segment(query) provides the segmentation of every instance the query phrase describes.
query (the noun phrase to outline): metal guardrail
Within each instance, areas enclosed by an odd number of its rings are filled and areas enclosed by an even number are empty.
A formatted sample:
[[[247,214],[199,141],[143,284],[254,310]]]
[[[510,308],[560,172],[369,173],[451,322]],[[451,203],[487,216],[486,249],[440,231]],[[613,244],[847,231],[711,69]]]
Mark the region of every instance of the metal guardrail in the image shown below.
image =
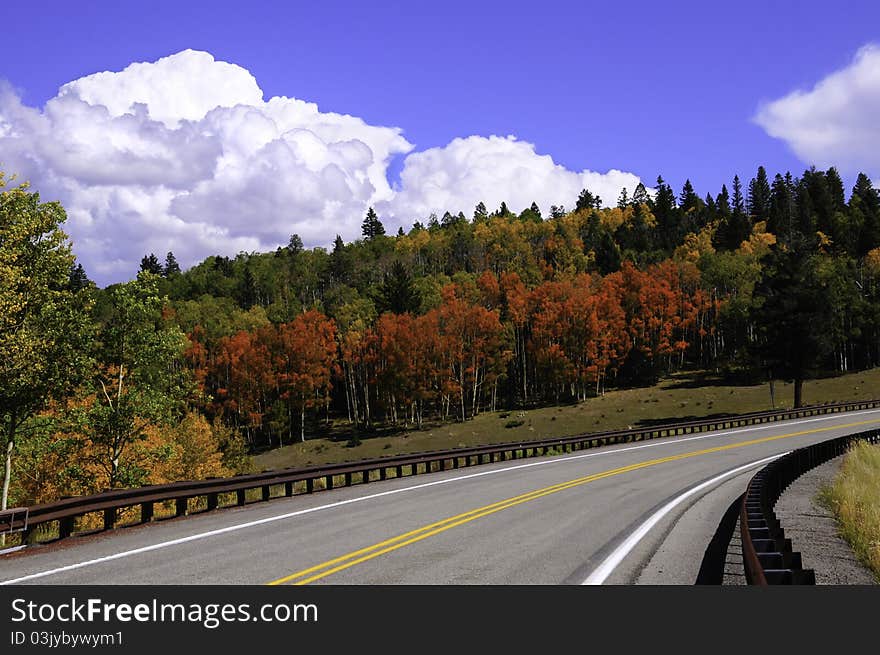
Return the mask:
[[[16,507],[0,511],[0,535],[8,535],[17,532],[22,532],[27,529],[29,512],[27,507]]]
[[[747,584],[760,586],[777,585],[815,585],[815,572],[810,569],[803,569],[800,552],[793,551],[791,539],[785,538],[784,530],[774,512],[774,508],[779,498],[792,482],[811,469],[847,452],[856,440],[866,440],[873,444],[880,443],[880,428],[837,438],[795,450],[771,462],[757,473],[749,483],[741,505],[740,514],[740,526],[744,568]]]
[[[10,528],[23,531],[22,543],[39,541],[38,528],[57,523],[57,534],[51,533],[47,540],[63,539],[77,533],[77,520],[87,514],[99,514],[98,529],[109,530],[122,526],[149,523],[155,519],[155,503],[173,503],[172,517],[178,517],[197,512],[190,509],[190,499],[205,499],[198,511],[209,511],[228,506],[242,506],[251,502],[268,501],[273,497],[272,488],[276,489],[275,497],[308,494],[323,489],[388,479],[390,470],[397,477],[543,455],[699,432],[733,428],[800,417],[880,407],[880,400],[807,406],[797,409],[759,412],[633,429],[584,434],[566,437],[424,452],[295,469],[270,470],[259,473],[107,491],[89,496],[66,498],[55,502],[28,507],[30,521],[10,520]],[[127,522],[121,523],[121,510],[138,507],[137,520],[128,515]],[[259,490],[258,499],[248,499],[247,491]]]

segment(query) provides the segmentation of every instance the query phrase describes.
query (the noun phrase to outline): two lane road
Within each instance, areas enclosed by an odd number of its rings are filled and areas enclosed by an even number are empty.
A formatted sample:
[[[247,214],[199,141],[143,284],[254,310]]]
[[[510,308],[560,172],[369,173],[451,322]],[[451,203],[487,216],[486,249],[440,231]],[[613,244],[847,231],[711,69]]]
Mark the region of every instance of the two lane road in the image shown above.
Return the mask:
[[[724,511],[741,492],[755,470],[774,457],[801,446],[880,426],[880,410],[865,410],[608,447],[559,456],[520,460],[390,480],[220,511],[41,546],[0,558],[0,583],[89,584],[467,584],[694,583],[704,550]]]

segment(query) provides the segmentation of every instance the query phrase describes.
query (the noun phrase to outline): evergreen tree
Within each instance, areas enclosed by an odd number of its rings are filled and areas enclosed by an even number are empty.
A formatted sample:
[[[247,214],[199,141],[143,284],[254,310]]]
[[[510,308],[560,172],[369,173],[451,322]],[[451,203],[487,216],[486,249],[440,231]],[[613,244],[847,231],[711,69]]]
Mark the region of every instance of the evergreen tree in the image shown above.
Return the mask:
[[[84,268],[81,263],[77,263],[72,266],[70,270],[68,288],[71,292],[76,293],[93,286],[94,284],[87,276]]]
[[[390,312],[397,314],[410,313],[415,314],[419,309],[421,302],[420,296],[413,284],[412,276],[404,265],[399,261],[395,261],[390,270],[383,276],[383,280],[380,286],[376,305],[379,313]]]
[[[259,299],[259,293],[256,281],[250,266],[246,264],[242,278],[238,286],[238,303],[241,308],[247,310],[257,304]]]
[[[564,217],[566,213],[564,206],[551,205],[550,212],[550,219],[558,219]]]
[[[662,248],[670,250],[674,248],[679,239],[679,223],[674,192],[663,180],[662,176],[658,176],[655,196],[653,200],[648,200],[656,221],[659,242]]]
[[[828,191],[831,198],[832,207],[834,211],[846,211],[846,206],[844,184],[836,168],[832,166],[825,173],[825,178]]]
[[[530,207],[524,210],[520,215],[520,219],[524,221],[535,222],[541,222],[542,218],[540,210],[535,202],[533,202]]]
[[[165,262],[162,271],[162,276],[166,278],[171,278],[180,275],[181,271],[180,267],[172,251],[169,251],[166,255]]]
[[[577,199],[575,211],[594,209],[599,209],[601,206],[601,199],[598,195],[593,195],[590,191],[584,188],[579,195],[578,199]]]
[[[756,177],[751,180],[749,184],[748,195],[748,213],[756,220],[767,220],[770,209],[771,195],[771,190],[766,171],[763,166],[759,166],[757,172]]]
[[[290,256],[295,257],[299,255],[303,250],[304,248],[302,240],[298,234],[294,233],[290,237],[287,247],[287,250]]]
[[[781,174],[776,174],[771,188],[770,205],[768,213],[768,230],[784,243],[791,240],[794,228],[794,212],[795,204],[791,186],[791,178],[789,173],[784,179]]]
[[[828,295],[827,285],[822,282],[819,269],[820,256],[814,254],[807,241],[798,236],[789,248],[774,247],[762,270],[762,276],[754,289],[755,309],[753,314],[759,338],[756,343],[757,353],[769,370],[770,378],[791,380],[794,385],[794,407],[803,405],[803,382],[814,373],[822,360],[831,350],[833,345],[829,336],[833,331],[834,318],[827,309]]]
[[[507,206],[505,201],[502,201],[499,209],[492,215],[503,218],[508,217],[512,215],[512,213]]]
[[[627,207],[630,203],[630,201],[626,187],[623,187],[620,194],[618,198],[617,207],[621,209]]]
[[[643,183],[639,182],[636,187],[634,191],[632,200],[632,204],[637,205],[647,203],[649,200],[649,196],[645,187]]]
[[[748,239],[751,232],[752,225],[746,212],[741,183],[738,176],[734,176],[733,189],[732,208],[728,214],[723,208],[721,213],[725,215],[720,224],[716,236],[716,241],[720,248],[727,250],[735,250],[739,248],[742,242]]]
[[[142,258],[140,268],[140,272],[147,272],[160,277],[163,273],[163,268],[155,254],[151,253]]]
[[[482,222],[488,219],[488,212],[486,206],[481,200],[476,206],[474,211],[473,218],[474,223]]]
[[[726,218],[731,214],[730,197],[726,185],[722,185],[722,189],[716,199],[716,207],[717,212],[722,218]]]
[[[701,202],[699,197],[695,192],[693,187],[689,179],[686,179],[679,198],[679,205],[684,214],[693,209],[697,209]]]
[[[880,246],[880,194],[873,187],[871,180],[863,173],[859,173],[850,198],[850,211],[860,224],[858,244],[858,252],[861,257],[871,250]]]
[[[362,224],[362,235],[365,240],[370,241],[381,235],[385,235],[385,229],[383,225],[372,207],[368,207],[368,211]]]
[[[351,270],[351,263],[344,242],[339,234],[337,234],[334,241],[334,245],[329,258],[329,264],[330,272],[334,280],[340,283],[347,283]]]
[[[595,260],[597,268],[602,275],[606,275],[618,271],[621,265],[621,253],[618,245],[611,234],[603,228],[599,232],[598,242],[595,248]]]
[[[737,174],[736,176],[735,174],[733,182],[732,210],[734,213],[738,212],[744,215],[745,211],[745,206],[741,182]]]

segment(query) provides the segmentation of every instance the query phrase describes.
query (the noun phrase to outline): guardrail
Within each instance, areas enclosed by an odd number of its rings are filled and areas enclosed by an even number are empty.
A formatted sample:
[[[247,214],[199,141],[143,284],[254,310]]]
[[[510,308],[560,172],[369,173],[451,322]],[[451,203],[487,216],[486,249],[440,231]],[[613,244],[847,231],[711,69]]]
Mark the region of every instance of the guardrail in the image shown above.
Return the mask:
[[[179,482],[131,489],[112,490],[89,496],[66,498],[52,503],[30,506],[25,520],[11,519],[9,529],[23,531],[22,544],[39,542],[38,527],[57,523],[57,533],[50,534],[46,540],[63,539],[77,533],[77,520],[88,514],[99,514],[99,530],[109,530],[122,526],[149,523],[155,519],[155,503],[173,503],[172,517],[269,500],[273,497],[307,494],[323,489],[388,479],[390,471],[397,477],[542,455],[699,432],[731,428],[808,416],[880,407],[880,400],[807,406],[797,409],[759,412],[633,429],[584,434],[566,437],[424,452],[304,468],[273,470],[231,477]],[[120,523],[122,510],[139,507],[135,517],[127,516],[125,522]],[[260,490],[257,499],[248,499],[247,491]],[[190,508],[192,499],[204,499],[198,508]]]
[[[771,462],[757,473],[749,483],[740,508],[740,526],[744,568],[747,584],[760,586],[777,585],[815,585],[815,571],[803,568],[800,553],[792,550],[792,540],[785,538],[784,530],[774,512],[774,508],[781,495],[792,482],[811,469],[847,452],[856,440],[866,440],[874,444],[880,443],[880,428],[837,438],[795,450]]]

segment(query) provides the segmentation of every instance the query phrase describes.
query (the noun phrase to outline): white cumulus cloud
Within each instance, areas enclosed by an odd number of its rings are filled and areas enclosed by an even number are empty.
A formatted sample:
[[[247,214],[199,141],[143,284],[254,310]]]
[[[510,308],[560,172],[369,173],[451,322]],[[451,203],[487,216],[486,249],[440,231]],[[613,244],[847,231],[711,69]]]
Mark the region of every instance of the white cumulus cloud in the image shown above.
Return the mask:
[[[390,201],[380,205],[381,213],[390,215],[402,223],[414,219],[420,220],[437,211],[463,212],[470,217],[477,203],[483,202],[489,211],[497,209],[503,200],[511,211],[519,212],[536,202],[546,216],[551,205],[563,205],[572,210],[581,190],[586,188],[603,199],[603,206],[614,206],[622,188],[626,187],[631,195],[640,180],[636,175],[613,169],[604,174],[587,170],[575,172],[555,163],[550,155],[538,155],[534,145],[511,136],[471,137],[457,138],[447,145],[410,154],[406,159],[400,177],[400,187]]]
[[[870,44],[860,49],[850,65],[827,76],[808,91],[797,90],[781,98],[765,104],[758,109],[755,120],[769,135],[785,140],[798,157],[808,163],[824,167],[833,165],[848,173],[862,171],[876,177],[880,172],[880,92],[880,45]]]
[[[42,108],[26,106],[10,86],[0,81],[0,169],[29,181],[45,200],[61,200],[69,215],[65,228],[74,241],[74,250],[92,278],[101,285],[132,278],[144,253],[173,251],[183,267],[194,264],[208,255],[270,250],[287,242],[290,235],[298,232],[307,246],[329,245],[337,232],[347,241],[360,237],[360,224],[367,207],[375,206],[389,229],[447,211],[470,213],[480,200],[493,210],[503,201],[516,212],[536,201],[546,213],[552,203],[571,206],[584,186],[612,205],[624,185],[631,191],[639,181],[634,175],[614,170],[604,173],[570,171],[535,151],[534,145],[508,137],[470,137],[454,140],[446,146],[415,153],[400,128],[371,125],[355,116],[320,111],[314,103],[287,97],[265,98],[251,72],[203,52],[188,50],[152,62],[134,63],[121,71],[96,73],[67,83]],[[386,176],[393,157],[406,154],[399,185],[392,189]]]

